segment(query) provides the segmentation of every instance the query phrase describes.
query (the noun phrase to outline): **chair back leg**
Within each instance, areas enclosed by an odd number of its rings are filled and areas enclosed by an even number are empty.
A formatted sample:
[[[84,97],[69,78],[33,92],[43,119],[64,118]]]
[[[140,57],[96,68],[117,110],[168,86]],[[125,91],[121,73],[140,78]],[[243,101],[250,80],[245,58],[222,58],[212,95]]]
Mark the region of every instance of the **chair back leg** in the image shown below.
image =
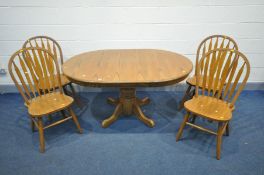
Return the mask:
[[[230,131],[229,127],[229,123],[228,121],[226,128],[226,136],[229,136],[229,131],[230,133],[229,129]]]
[[[31,119],[31,128],[32,132],[35,132],[35,125],[33,119],[31,117],[30,121]]]
[[[179,104],[178,110],[181,110],[183,108],[184,104],[184,103],[190,95],[190,92],[192,87],[193,86],[189,85],[185,93],[183,98],[182,99]]]
[[[83,104],[81,100],[80,101],[80,97],[78,97],[78,96],[72,84],[72,83],[69,84],[72,94],[72,98],[73,96],[74,100],[79,107],[80,108],[82,109],[83,108]]]

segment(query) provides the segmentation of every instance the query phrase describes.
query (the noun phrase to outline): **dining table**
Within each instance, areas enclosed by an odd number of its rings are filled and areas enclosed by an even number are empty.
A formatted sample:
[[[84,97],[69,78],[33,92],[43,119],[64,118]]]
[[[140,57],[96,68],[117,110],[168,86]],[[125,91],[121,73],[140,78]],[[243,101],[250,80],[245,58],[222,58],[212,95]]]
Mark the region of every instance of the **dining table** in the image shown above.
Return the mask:
[[[152,49],[108,49],[106,50],[98,50],[82,53],[72,57],[65,62],[62,67],[62,70],[65,76],[71,81],[82,86],[101,87],[114,87],[119,88],[119,98],[114,98],[110,97],[106,100],[111,104],[116,105],[115,109],[112,115],[102,121],[102,127],[106,128],[123,115],[134,115],[145,124],[150,127],[154,127],[155,123],[152,119],[146,116],[142,111],[141,106],[150,103],[149,96],[142,99],[137,98],[136,93],[136,88],[143,87],[157,87],[173,85],[182,81],[187,78],[193,67],[191,60],[180,54],[173,52],[164,50]]]

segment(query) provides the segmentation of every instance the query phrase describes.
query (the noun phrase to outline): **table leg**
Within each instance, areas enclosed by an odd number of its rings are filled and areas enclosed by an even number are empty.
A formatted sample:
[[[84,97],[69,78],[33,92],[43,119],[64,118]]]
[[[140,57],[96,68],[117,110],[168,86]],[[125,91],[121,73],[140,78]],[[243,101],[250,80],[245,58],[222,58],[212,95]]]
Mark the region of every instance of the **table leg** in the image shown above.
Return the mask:
[[[139,120],[140,120],[148,126],[152,128],[153,126],[154,128],[155,124],[153,120],[146,117],[140,108],[140,106],[136,104],[134,107],[134,112]]]
[[[142,99],[138,99],[136,96],[136,89],[134,88],[121,88],[120,91],[120,97],[117,99],[111,98],[111,97],[107,99],[107,102],[110,104],[117,105],[115,110],[113,114],[102,122],[102,127],[106,128],[107,127],[117,120],[118,117],[123,114],[126,115],[128,115],[135,114],[139,120],[140,120],[148,126],[150,127],[154,127],[155,124],[154,121],[146,117],[140,108],[140,106],[145,105],[150,103],[150,99],[147,97],[146,97]]]
[[[122,105],[120,104],[119,103],[115,109],[114,113],[108,118],[104,120],[103,119],[102,126],[102,127],[106,128],[107,127],[113,123],[115,121],[116,121],[119,116],[122,112]]]

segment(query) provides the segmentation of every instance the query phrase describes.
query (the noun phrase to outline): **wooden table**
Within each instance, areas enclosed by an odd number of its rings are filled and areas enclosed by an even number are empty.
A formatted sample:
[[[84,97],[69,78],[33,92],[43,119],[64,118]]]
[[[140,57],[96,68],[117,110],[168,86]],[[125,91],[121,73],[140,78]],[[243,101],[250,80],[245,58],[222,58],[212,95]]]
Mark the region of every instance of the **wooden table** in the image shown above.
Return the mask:
[[[103,127],[107,127],[115,121],[122,114],[129,115],[134,114],[145,124],[150,127],[154,127],[155,124],[153,120],[145,116],[140,107],[150,102],[149,98],[139,99],[136,96],[136,87],[143,87],[164,86],[177,83],[185,79],[192,70],[192,62],[187,58],[179,54],[167,51],[150,49],[122,49],[118,50],[101,50],[88,52],[77,55],[71,58],[63,64],[63,72],[74,83],[86,86],[105,87],[120,87],[120,95],[118,99],[108,98],[108,103],[116,105],[116,107],[112,115],[101,123]]]

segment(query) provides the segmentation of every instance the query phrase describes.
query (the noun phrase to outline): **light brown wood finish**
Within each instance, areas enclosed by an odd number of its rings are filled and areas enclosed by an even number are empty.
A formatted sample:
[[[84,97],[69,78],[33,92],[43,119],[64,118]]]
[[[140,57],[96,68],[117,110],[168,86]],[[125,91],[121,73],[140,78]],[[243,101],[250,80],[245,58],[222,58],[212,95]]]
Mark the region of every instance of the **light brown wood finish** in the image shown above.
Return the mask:
[[[141,100],[136,98],[136,89],[134,88],[121,88],[120,93],[120,98],[118,99],[109,98],[108,101],[111,104],[117,105],[117,106],[112,116],[109,118],[103,121],[102,124],[103,127],[107,127],[113,123],[114,121],[118,119],[119,115],[124,114],[124,115],[128,115],[135,114],[139,120],[140,120],[148,126],[150,127],[154,127],[155,124],[154,121],[146,117],[142,111],[141,112],[140,106],[143,105],[147,104],[149,101],[148,97]]]
[[[64,74],[72,81],[78,84],[99,87],[120,87],[120,99],[113,99],[111,98],[107,101],[118,106],[111,117],[102,122],[103,127],[107,127],[117,119],[119,115],[124,114],[131,115],[129,114],[134,114],[148,126],[153,127],[154,125],[154,121],[146,117],[141,110],[140,105],[148,104],[149,100],[148,97],[142,100],[136,99],[136,87],[161,86],[170,85],[184,80],[192,70],[192,64],[189,59],[179,54],[167,51],[150,49],[122,49],[118,50],[101,50],[83,53],[73,57],[64,63],[63,68]]]
[[[71,80],[86,85],[100,87],[131,87],[138,86],[136,87],[159,86],[163,86],[176,83],[186,78],[192,69],[192,64],[189,59],[179,54],[167,51],[150,49],[121,49],[119,50],[101,50],[83,53],[75,56],[71,58],[63,64],[63,73]]]
[[[177,142],[180,139],[184,126],[188,125],[200,130],[213,134],[217,135],[217,159],[220,159],[220,154],[222,138],[223,133],[226,131],[227,135],[229,134],[228,128],[229,122],[232,118],[232,112],[235,107],[234,105],[239,95],[243,89],[246,83],[250,73],[250,65],[246,57],[240,52],[236,50],[228,49],[217,49],[209,52],[202,57],[200,61],[202,63],[196,65],[196,74],[197,80],[195,90],[195,95],[192,99],[185,102],[184,105],[185,108],[188,112],[204,118],[208,119],[212,121],[218,122],[218,131],[216,132],[207,129],[189,122],[185,118],[182,123],[176,138]],[[218,59],[214,59],[216,55],[220,55]],[[200,88],[200,81],[202,81],[203,86]],[[213,79],[217,80],[219,81],[213,81]],[[225,82],[227,84],[224,86]]]
[[[63,55],[62,50],[58,42],[52,38],[47,36],[34,36],[25,41],[24,45],[23,43],[23,48],[32,47],[38,47],[43,48],[47,50],[54,55],[54,58],[55,60],[58,64],[60,71],[63,64]],[[77,96],[72,84],[68,78],[65,75],[61,74],[60,73],[61,79],[61,83],[64,91],[67,95],[71,95],[74,99],[77,104],[81,109],[82,105],[82,104],[80,100]],[[55,87],[59,87],[57,79],[53,79],[55,80]],[[45,88],[40,85],[40,89],[43,90],[45,90]],[[67,88],[69,86],[71,90],[70,92]]]
[[[230,109],[230,103],[228,103],[226,102],[213,97],[203,96],[198,96],[196,99],[195,96],[192,100],[186,101],[184,105],[186,107],[184,108],[192,109],[193,114],[200,115],[204,116],[204,117],[209,119],[213,119],[216,121],[223,121],[230,120],[232,117],[232,112]]]
[[[51,93],[44,96],[39,96],[35,98],[31,101],[29,107],[28,105],[28,110],[29,114],[35,117],[40,116],[40,118],[43,114],[46,115],[53,113],[57,111],[59,111],[72,104],[73,103],[73,99],[69,96],[56,92],[52,93]],[[56,111],[55,110],[56,108]]]
[[[212,35],[207,37],[199,44],[196,55],[196,64],[201,63],[201,70],[205,69],[204,68],[204,63],[199,61],[201,60],[200,59],[208,52],[215,49],[222,49],[224,48],[238,50],[238,47],[236,43],[231,37],[223,35]],[[196,76],[194,75],[186,80],[188,87],[186,91],[184,96],[179,105],[179,109],[182,109],[185,101],[189,98],[189,99],[193,97],[194,95],[194,91],[196,84]],[[203,81],[198,81],[200,82],[199,86],[200,88],[203,87]],[[219,55],[214,55],[214,59],[217,59],[221,56]],[[210,81],[219,81],[215,79],[217,77],[213,77],[215,78]],[[203,79],[203,77],[200,77],[200,79]],[[206,89],[209,88],[205,86]],[[216,86],[219,87],[219,86],[220,85]]]
[[[44,126],[42,118],[51,114],[57,112],[67,109],[71,111],[71,116],[68,117],[68,119],[73,119],[80,133],[82,132],[77,119],[71,109],[71,104],[73,103],[73,99],[63,93],[61,82],[60,70],[58,65],[52,53],[45,49],[41,48],[29,47],[31,48],[24,48],[14,53],[11,57],[9,61],[8,67],[11,77],[23,98],[28,109],[29,114],[31,119],[31,127],[34,132],[34,125],[39,129],[40,146],[40,152],[45,152],[44,130],[52,126],[54,126],[63,122],[66,121],[65,119],[58,121],[47,126]]]

